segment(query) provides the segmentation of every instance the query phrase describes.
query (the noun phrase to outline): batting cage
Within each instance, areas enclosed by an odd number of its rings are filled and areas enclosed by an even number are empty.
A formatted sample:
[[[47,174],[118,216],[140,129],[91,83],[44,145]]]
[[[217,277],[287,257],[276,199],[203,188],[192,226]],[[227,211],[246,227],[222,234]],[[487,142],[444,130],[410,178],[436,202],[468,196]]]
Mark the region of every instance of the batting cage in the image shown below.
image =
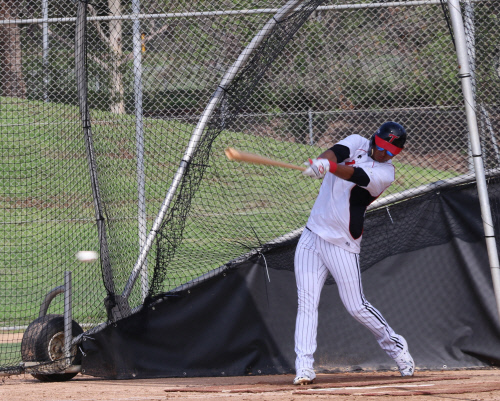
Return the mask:
[[[322,183],[300,173],[301,165],[352,133],[368,138],[387,120],[401,123],[409,134],[404,151],[394,159],[396,182],[367,208],[361,252],[364,293],[408,342],[418,370],[484,367],[498,364],[500,278],[497,245],[500,210],[500,8],[496,0],[427,0],[390,2],[366,0],[179,1],[175,0],[36,1],[0,1],[0,135],[1,168],[0,375],[28,373],[43,381],[66,381],[79,373],[114,378],[294,373],[294,330],[297,311],[297,290],[294,273],[294,251]],[[318,372],[391,370],[396,368],[371,335],[345,312],[332,276],[322,291],[315,367]],[[243,163],[226,158],[227,147],[267,158],[266,164]]]

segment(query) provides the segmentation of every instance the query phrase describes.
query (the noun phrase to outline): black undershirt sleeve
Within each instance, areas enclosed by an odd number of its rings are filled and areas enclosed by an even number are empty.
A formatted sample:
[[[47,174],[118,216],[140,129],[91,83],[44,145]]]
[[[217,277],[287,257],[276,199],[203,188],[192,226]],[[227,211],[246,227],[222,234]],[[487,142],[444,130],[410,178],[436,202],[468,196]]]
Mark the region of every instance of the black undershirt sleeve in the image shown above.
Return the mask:
[[[354,167],[354,172],[352,176],[348,181],[352,182],[360,186],[365,187],[369,184],[370,180],[367,174],[362,168],[358,168]],[[343,145],[337,144],[330,148],[335,154],[337,159],[337,163],[340,163],[349,158],[350,152],[349,148]]]
[[[347,181],[353,182],[354,183],[359,186],[364,187],[365,187],[369,184],[370,180],[369,176],[367,175],[365,171],[361,168],[354,167],[354,172],[352,176]]]
[[[337,159],[337,163],[342,163],[345,159],[349,158],[350,152],[349,148],[343,145],[337,144],[330,148],[335,154]]]

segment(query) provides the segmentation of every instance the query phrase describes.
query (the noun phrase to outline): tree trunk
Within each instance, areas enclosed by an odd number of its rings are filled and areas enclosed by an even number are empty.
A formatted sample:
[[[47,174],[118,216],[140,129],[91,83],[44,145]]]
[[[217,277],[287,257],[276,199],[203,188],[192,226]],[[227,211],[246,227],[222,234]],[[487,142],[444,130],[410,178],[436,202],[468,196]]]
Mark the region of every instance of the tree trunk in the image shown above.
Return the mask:
[[[25,98],[26,96],[26,88],[22,72],[21,32],[19,25],[14,24],[8,25],[0,25],[0,92],[3,96]],[[18,4],[14,1],[0,1],[0,19],[14,19],[18,16],[17,8]]]
[[[119,114],[125,114],[125,109],[124,92],[123,77],[120,71],[120,66],[123,54],[122,49],[122,24],[120,20],[113,20],[109,22],[109,43],[111,52],[110,57],[110,68],[111,90],[111,101],[110,108],[112,113]],[[112,15],[121,15],[120,0],[108,0],[108,6]]]

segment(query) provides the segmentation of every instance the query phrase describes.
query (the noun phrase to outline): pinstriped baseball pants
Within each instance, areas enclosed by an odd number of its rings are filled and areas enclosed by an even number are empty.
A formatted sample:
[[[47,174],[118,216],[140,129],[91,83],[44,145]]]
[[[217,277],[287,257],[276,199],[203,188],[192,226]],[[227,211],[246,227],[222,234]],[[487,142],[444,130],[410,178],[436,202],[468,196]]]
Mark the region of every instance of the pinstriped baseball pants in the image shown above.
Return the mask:
[[[403,347],[400,338],[388,324],[379,311],[366,300],[363,293],[359,265],[359,254],[349,252],[326,241],[308,229],[304,229],[296,249],[294,265],[298,294],[298,309],[295,333],[296,370],[298,375],[301,369],[313,369],[314,355],[317,345],[316,341],[318,321],[318,308],[321,291],[329,271],[337,284],[340,297],[347,311],[358,321],[372,332],[380,346],[392,358],[398,357]]]

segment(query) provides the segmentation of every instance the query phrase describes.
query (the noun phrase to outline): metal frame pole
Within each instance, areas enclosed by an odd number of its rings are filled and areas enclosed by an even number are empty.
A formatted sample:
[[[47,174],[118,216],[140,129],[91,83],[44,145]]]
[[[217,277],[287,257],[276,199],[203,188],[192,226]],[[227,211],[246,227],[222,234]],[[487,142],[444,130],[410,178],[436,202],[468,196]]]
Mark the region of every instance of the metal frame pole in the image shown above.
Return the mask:
[[[474,103],[475,104],[476,97],[475,90],[476,86],[475,77],[475,32],[473,22],[473,9],[466,4],[465,3],[464,14],[464,27],[466,23],[469,28],[465,33],[466,37],[467,49],[471,79],[473,93]],[[474,174],[474,168],[473,153],[470,141],[470,137],[468,140],[469,172]]]
[[[66,271],[64,277],[65,281],[64,288],[64,349],[65,365],[68,366],[72,363],[71,359],[72,335],[72,287],[71,283],[72,275],[71,271]]]
[[[133,50],[134,60],[133,64],[134,84],[135,109],[137,168],[138,204],[138,222],[139,244],[139,251],[143,248],[146,242],[147,234],[147,222],[145,198],[145,181],[144,158],[144,140],[143,117],[143,99],[142,76],[142,52],[141,21],[137,17],[133,19]],[[141,288],[142,298],[145,299],[149,290],[148,277],[147,259],[145,259],[141,272]],[[132,11],[135,16],[140,15],[140,0],[132,0]]]
[[[493,288],[496,300],[497,310],[500,318],[500,265],[496,243],[492,216],[489,201],[485,174],[481,150],[479,133],[475,107],[473,86],[468,54],[466,36],[459,0],[448,0],[449,11],[455,38],[455,42],[461,81],[470,140],[475,172],[483,225],[493,284]]]
[[[49,102],[48,93],[48,86],[49,82],[48,73],[48,67],[49,45],[48,24],[49,8],[48,4],[48,0],[42,0],[42,17],[43,21],[42,26],[42,60],[43,72],[44,76],[43,79],[44,83],[43,94],[43,99],[45,102]]]
[[[88,17],[86,21],[134,20],[132,19],[153,19],[176,18],[201,18],[226,15],[274,14],[280,10],[272,7],[265,9],[252,9],[230,10],[220,10],[196,12],[162,13],[155,14],[123,15],[99,16]],[[384,2],[335,5],[317,7],[316,11],[340,10],[345,9],[385,8],[396,7],[417,6],[421,5],[425,6],[430,5],[440,5],[442,0],[420,0],[408,1],[404,1]],[[18,19],[0,20],[0,25],[5,24],[38,24],[43,22],[42,18],[33,18],[29,19]],[[77,18],[71,17],[55,18],[49,19],[49,22],[65,23],[66,22],[75,22]],[[471,2],[478,3],[486,0],[470,0]]]
[[[309,133],[310,145],[313,146],[314,144],[314,140],[313,123],[313,119],[312,110],[313,109],[309,108],[308,113],[308,123]]]

